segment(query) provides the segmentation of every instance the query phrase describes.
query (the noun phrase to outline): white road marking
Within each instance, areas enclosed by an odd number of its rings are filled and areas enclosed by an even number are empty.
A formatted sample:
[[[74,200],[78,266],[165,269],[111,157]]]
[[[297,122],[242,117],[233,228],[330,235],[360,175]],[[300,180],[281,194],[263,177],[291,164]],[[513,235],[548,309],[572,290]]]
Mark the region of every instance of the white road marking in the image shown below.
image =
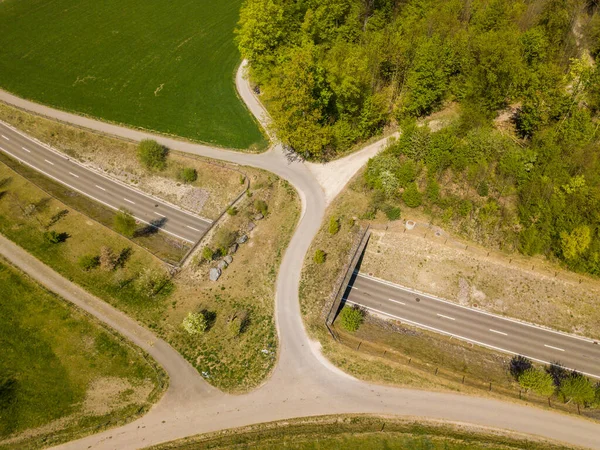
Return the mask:
[[[24,147],[22,147],[23,150],[29,153],[30,153],[32,152],[28,149]]]
[[[28,162],[8,151],[0,147],[0,151],[1,150],[8,154],[12,157],[26,165],[36,170],[54,180],[96,201],[118,212],[119,208],[118,208],[95,197],[69,184],[64,181],[59,179]],[[195,242],[164,229],[165,228],[160,228],[160,230],[166,233],[190,243],[194,244]],[[142,219],[138,218],[134,216],[139,221],[148,225],[158,228],[154,225]]]
[[[44,161],[49,164],[55,166],[53,165],[55,164],[50,161],[45,159]]]
[[[437,314],[437,316],[447,319],[455,321],[454,320],[456,319],[445,315],[439,314]]]
[[[188,225],[186,227],[195,231],[200,232],[201,232],[201,231],[195,228]]]
[[[544,327],[519,320],[507,317],[466,306],[457,304],[447,300],[413,289],[379,278],[357,271],[354,272],[358,275],[357,276],[390,286],[396,289],[403,291],[410,292],[429,299],[447,304],[491,317],[511,322],[520,325],[532,328],[575,339],[593,344],[594,340],[581,336],[570,334]]]
[[[125,201],[135,205],[135,202],[132,201],[126,198],[123,198]]]
[[[161,217],[165,218],[167,217],[157,212],[155,212],[153,213]]]
[[[395,303],[402,305],[406,305],[404,304],[406,303],[402,302],[389,298],[388,300]]]
[[[354,305],[360,306],[364,308],[406,323],[418,327],[463,340],[484,347],[503,352],[508,354],[515,355],[520,354],[503,348],[491,345],[459,335],[413,321],[399,316],[393,315],[377,309],[365,306],[347,299],[342,299],[347,303]],[[520,355],[524,356],[534,361],[545,364],[551,364],[551,362],[539,359],[525,354]],[[577,371],[580,373],[600,380],[600,375],[597,375],[585,372]],[[571,367],[564,367],[569,370],[575,370]]]
[[[74,177],[79,178],[79,175],[77,175],[71,172],[68,173]]]
[[[560,348],[544,344],[545,347],[556,350],[564,352],[565,350]]]
[[[507,336],[507,333],[506,333],[492,329],[489,329],[490,332],[496,333],[502,335]]]
[[[96,185],[95,186],[95,187],[103,191],[106,191],[106,189],[100,186]]]
[[[10,139],[6,136],[2,134],[2,138],[3,138],[8,141],[10,141]]]

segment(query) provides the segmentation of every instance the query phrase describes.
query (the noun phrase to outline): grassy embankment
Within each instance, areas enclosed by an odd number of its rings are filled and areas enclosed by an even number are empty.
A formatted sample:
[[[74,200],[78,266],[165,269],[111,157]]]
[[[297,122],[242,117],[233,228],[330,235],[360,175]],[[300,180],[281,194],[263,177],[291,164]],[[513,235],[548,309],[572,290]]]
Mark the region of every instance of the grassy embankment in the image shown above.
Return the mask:
[[[251,181],[250,195],[243,197],[237,206],[238,213],[234,216],[226,215],[214,232],[205,237],[204,245],[215,247],[219,228],[227,227],[234,235],[243,234],[256,213],[255,200],[263,200],[268,208],[266,218],[256,222],[256,228],[249,234],[250,238],[233,256],[234,260],[216,284],[208,280],[208,271],[217,261],[199,264],[197,257],[159,292],[149,292],[148,274],[165,274],[165,264],[141,248],[133,246],[130,241],[78,212],[75,208],[87,208],[94,204],[83,197],[78,197],[78,204],[70,203],[73,194],[64,189],[64,198],[69,202],[69,206],[51,197],[4,165],[0,163],[0,232],[27,250],[63,275],[152,329],[176,348],[213,384],[227,391],[242,391],[257,385],[267,376],[276,358],[276,336],[273,316],[274,286],[278,265],[296,224],[299,213],[298,197],[288,184],[268,173],[248,168],[243,169]],[[115,254],[127,256],[112,269],[105,270],[100,267],[85,271],[79,264],[84,255],[99,255],[103,246],[111,247]],[[207,312],[210,319],[205,333],[189,336],[180,326],[187,312]],[[65,242],[52,244],[43,237],[46,230],[69,234]],[[237,334],[233,332],[230,323],[234,316],[244,318],[244,325]],[[87,142],[94,137],[93,133],[80,131],[72,137]],[[36,181],[56,185],[30,172]]]
[[[153,449],[214,449],[247,448],[274,449],[285,448],[301,450],[316,449],[326,450],[343,448],[378,449],[431,449],[457,450],[468,449],[507,450],[511,449],[532,450],[555,450],[568,448],[550,442],[528,437],[473,427],[460,427],[431,422],[415,422],[388,417],[352,416],[325,416],[325,417],[289,420],[284,423],[276,422],[197,436],[153,447]]]
[[[325,353],[331,361],[354,376],[374,382],[428,389],[442,389],[515,400],[521,398],[541,406],[547,406],[547,399],[538,397],[530,393],[520,392],[519,385],[509,373],[510,356],[485,349],[412,327],[368,316],[366,322],[354,333],[347,332],[336,322],[333,327],[341,342],[333,342],[325,327],[323,312],[332,289],[350,257],[349,252],[359,233],[358,218],[370,209],[369,192],[364,190],[359,174],[347,189],[329,206],[324,223],[312,244],[305,261],[300,291],[301,307],[309,332],[321,341]],[[389,278],[389,273],[379,273],[376,268],[387,267],[388,272],[398,272],[396,261],[402,261],[402,277],[411,279],[393,280],[426,291],[437,285],[445,286],[442,281],[458,284],[459,276],[472,280],[484,273],[487,264],[491,266],[490,273],[499,273],[494,264],[508,264],[509,258],[498,254],[490,260],[481,249],[471,249],[466,257],[480,272],[458,274],[452,271],[429,270],[430,260],[435,260],[435,251],[429,252],[428,247],[435,238],[431,232],[430,241],[425,240],[409,245],[406,240],[412,238],[411,232],[397,234],[376,230],[361,264],[376,275]],[[538,301],[550,308],[557,301],[559,308],[571,303],[571,298],[561,284],[552,295]],[[548,280],[548,266],[536,276],[529,261],[529,276],[540,284]],[[324,249],[328,253],[324,264],[317,264],[313,257],[317,249]],[[340,231],[333,235],[329,232],[329,220],[332,216],[339,219]],[[572,404],[566,405],[553,398],[551,405],[575,413],[578,409]],[[384,214],[380,211],[371,223],[381,226],[389,223]],[[424,272],[432,286],[421,284],[413,285]],[[518,314],[517,306],[528,308],[526,303],[512,302],[512,313]],[[492,297],[488,299],[491,309],[497,298]],[[484,306],[480,296],[471,300]],[[563,270],[558,279],[571,276]],[[587,416],[598,411],[582,410]],[[412,218],[421,218],[418,210]],[[400,228],[391,222],[391,229]],[[425,249],[430,258],[422,256]],[[390,237],[399,236],[400,242]],[[556,326],[556,321],[545,325]],[[448,242],[448,250],[454,242]],[[443,240],[436,245],[443,245]]]
[[[98,117],[110,121],[233,148],[259,150],[265,148],[266,141],[255,121],[238,98],[233,81],[233,73],[241,58],[233,41],[233,31],[239,14],[240,0],[186,2],[182,0],[166,3],[159,2],[71,0],[52,2],[26,1],[0,3],[0,59],[1,87],[20,96],[66,110]]]
[[[114,178],[210,219],[216,219],[224,210],[244,189],[243,174],[227,166],[175,151],[170,151],[165,169],[159,171],[145,169],[138,160],[136,144],[102,135],[30,114],[0,103],[0,119],[42,142],[47,144],[94,169],[105,172]],[[11,159],[0,153],[0,160],[56,198],[112,229],[116,212],[106,206],[90,201],[84,196],[38,173],[34,170]],[[147,231],[145,224],[140,224],[138,232],[132,240],[167,262],[177,264],[190,248],[190,244],[155,230]],[[196,170],[197,179],[191,183],[182,183],[178,175],[184,167]]]
[[[2,294],[0,298],[0,340],[3,351],[0,362],[0,448],[37,448],[67,440],[130,420],[146,410],[162,393],[166,377],[162,370],[136,348],[123,341],[86,314],[41,287],[0,258],[0,283]]]

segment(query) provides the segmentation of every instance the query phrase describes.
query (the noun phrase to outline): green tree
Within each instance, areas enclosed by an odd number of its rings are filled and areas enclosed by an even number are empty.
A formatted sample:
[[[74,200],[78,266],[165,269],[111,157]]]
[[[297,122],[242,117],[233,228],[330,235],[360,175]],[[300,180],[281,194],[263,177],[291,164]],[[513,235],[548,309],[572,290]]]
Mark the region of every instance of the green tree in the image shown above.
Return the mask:
[[[588,378],[578,373],[574,373],[564,379],[561,383],[559,391],[565,402],[573,402],[579,405],[585,405],[592,402],[595,397],[595,390]]]
[[[534,368],[530,368],[526,370],[519,376],[518,381],[522,388],[528,391],[532,391],[540,396],[549,397],[555,392],[556,388],[552,376],[546,372]]]
[[[164,290],[169,291],[172,285],[169,275],[165,272],[158,270],[154,270],[147,268],[140,273],[135,281],[135,286],[138,292],[139,293],[148,297],[154,297],[162,291]]]
[[[422,202],[422,195],[419,191],[417,187],[416,183],[411,183],[405,190],[402,195],[402,199],[407,206],[411,208],[416,208],[420,206]]]
[[[340,229],[340,223],[338,218],[334,216],[331,216],[329,222],[328,230],[331,235],[334,235],[338,233]]]
[[[149,139],[145,139],[140,142],[138,146],[138,157],[140,161],[146,168],[150,169],[163,170],[166,166],[166,159],[168,150],[157,142]]]
[[[135,233],[136,229],[136,221],[132,214],[126,209],[122,208],[115,215],[113,221],[113,225],[115,230],[120,233],[127,237],[133,237]]]
[[[45,240],[49,243],[53,244],[57,244],[65,241],[67,237],[66,233],[59,233],[53,230],[49,230],[51,231],[45,231],[43,235]]]
[[[357,331],[360,326],[364,320],[364,313],[359,307],[355,306],[354,307],[344,306],[340,314],[340,318],[342,327],[348,331],[353,332]]]
[[[208,262],[212,261],[214,257],[214,253],[212,249],[209,247],[204,247],[202,251],[202,259]]]

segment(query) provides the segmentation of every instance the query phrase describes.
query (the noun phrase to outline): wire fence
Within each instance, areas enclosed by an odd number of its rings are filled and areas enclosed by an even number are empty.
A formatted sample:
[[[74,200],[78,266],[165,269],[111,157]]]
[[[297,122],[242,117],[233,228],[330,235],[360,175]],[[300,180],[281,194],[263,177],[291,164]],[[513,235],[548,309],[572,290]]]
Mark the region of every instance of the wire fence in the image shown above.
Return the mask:
[[[486,393],[491,393],[495,396],[500,396],[514,400],[520,400],[541,407],[545,407],[564,412],[581,415],[593,419],[600,420],[600,409],[580,408],[575,404],[563,402],[555,397],[545,398],[519,388],[517,384],[509,385],[490,380],[485,380],[466,373],[462,374],[438,364],[430,363],[410,357],[388,346],[359,338],[336,327],[331,328],[338,342],[343,345],[356,351],[380,358],[438,377],[446,381],[459,384]]]

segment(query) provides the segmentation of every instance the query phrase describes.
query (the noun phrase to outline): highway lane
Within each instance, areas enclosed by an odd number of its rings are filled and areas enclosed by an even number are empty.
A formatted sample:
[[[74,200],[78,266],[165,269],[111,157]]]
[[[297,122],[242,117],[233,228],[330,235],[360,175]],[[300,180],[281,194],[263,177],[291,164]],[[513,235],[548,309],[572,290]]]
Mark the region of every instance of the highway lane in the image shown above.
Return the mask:
[[[126,208],[139,221],[157,228],[173,236],[193,244],[202,237],[211,225],[210,221],[183,210],[85,167],[75,160],[38,142],[12,127],[0,122],[0,150],[10,156],[68,187],[112,209]]]
[[[389,282],[362,273],[358,273],[353,276],[344,297],[347,303],[360,305],[370,311],[414,325],[507,353],[524,355],[533,360],[546,363],[556,362],[575,370],[600,379],[600,343],[586,338],[566,334],[492,314],[473,308],[469,308],[424,294],[415,292]]]

